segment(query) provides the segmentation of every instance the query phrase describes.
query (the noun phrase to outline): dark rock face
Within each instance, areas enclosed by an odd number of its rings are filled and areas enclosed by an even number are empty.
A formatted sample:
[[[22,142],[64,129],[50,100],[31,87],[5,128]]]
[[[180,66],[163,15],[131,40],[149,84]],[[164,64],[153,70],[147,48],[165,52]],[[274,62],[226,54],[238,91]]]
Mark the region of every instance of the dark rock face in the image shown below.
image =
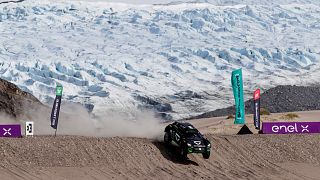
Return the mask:
[[[175,93],[171,98],[180,100],[181,101],[192,99],[202,99],[205,97],[201,95],[200,95],[197,93],[190,90],[185,90],[187,91],[178,92],[180,93]]]
[[[94,108],[94,104],[84,104],[84,106],[89,113],[91,113],[92,112]]]
[[[265,108],[272,113],[288,112],[297,111],[301,111],[320,110],[320,87],[315,86],[311,87],[297,86],[278,86],[268,90],[261,95],[261,108]],[[226,116],[235,113],[235,108],[236,107],[232,106],[227,108],[214,110],[216,111],[207,112],[198,116],[189,118],[187,119],[205,118],[222,116]],[[253,98],[245,102],[245,111],[247,115],[253,113]]]
[[[17,3],[25,1],[26,0],[7,0],[9,1],[4,1],[0,2],[0,4],[14,3]]]
[[[146,96],[142,96],[140,95],[134,94],[134,98],[142,103],[143,104],[139,106],[139,108],[144,109],[151,109],[155,110],[156,113],[158,117],[160,117],[165,120],[172,120],[172,116],[168,113],[172,112],[172,106],[168,103],[164,103],[159,100],[155,100],[151,98]]]
[[[27,107],[30,109],[37,106],[41,105],[40,101],[32,95],[19,89],[17,86],[9,82],[2,79],[0,79],[0,112],[4,113],[8,115],[16,118],[17,117],[24,114],[24,108]]]

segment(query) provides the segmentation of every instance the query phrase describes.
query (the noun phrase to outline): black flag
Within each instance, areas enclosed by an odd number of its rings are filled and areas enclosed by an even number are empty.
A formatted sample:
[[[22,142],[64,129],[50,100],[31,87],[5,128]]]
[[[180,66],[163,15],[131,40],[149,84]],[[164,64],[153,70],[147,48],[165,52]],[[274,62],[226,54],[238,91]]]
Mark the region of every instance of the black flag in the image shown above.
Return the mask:
[[[62,88],[63,90],[62,86],[58,85],[56,88],[56,98],[55,98],[51,114],[51,127],[55,129],[57,129],[58,125],[58,121],[60,109],[62,93]]]

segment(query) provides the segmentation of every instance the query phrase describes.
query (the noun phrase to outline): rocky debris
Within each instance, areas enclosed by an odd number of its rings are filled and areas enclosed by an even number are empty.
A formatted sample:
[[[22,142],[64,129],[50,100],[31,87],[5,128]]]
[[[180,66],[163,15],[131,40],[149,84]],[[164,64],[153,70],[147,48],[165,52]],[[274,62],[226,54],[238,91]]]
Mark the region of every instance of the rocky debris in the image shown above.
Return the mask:
[[[15,118],[25,113],[24,111],[25,107],[28,107],[28,109],[33,109],[31,108],[37,106],[41,105],[41,102],[31,94],[23,91],[20,89],[15,85],[5,80],[1,79],[0,80],[0,112],[4,113]]]
[[[185,90],[187,91],[183,91],[176,93],[172,96],[171,97],[171,98],[180,100],[181,101],[193,99],[202,99],[206,98],[204,96],[190,90]]]
[[[134,94],[133,97],[137,100],[141,102],[142,104],[138,106],[139,108],[144,109],[154,109],[158,116],[165,120],[172,120],[172,116],[168,113],[172,112],[172,106],[168,103],[161,102],[160,100],[155,100],[150,97],[140,95],[136,94]]]
[[[270,89],[261,94],[261,107],[266,109],[272,113],[289,112],[297,111],[301,111],[320,110],[320,86],[301,86],[281,85]],[[223,116],[227,116],[235,113],[235,106],[231,106],[227,108],[219,109],[201,114],[201,115],[189,118],[187,119],[193,119],[214,117]],[[253,98],[245,102],[245,110],[246,114],[253,114]]]
[[[186,112],[204,112],[203,109],[202,104],[204,104],[206,100],[211,99],[211,97],[207,94],[202,94],[189,90],[184,90],[186,91],[181,91],[173,94],[160,97],[151,97],[144,95],[133,94],[133,97],[141,103],[137,106],[142,109],[152,109],[156,111],[157,116],[164,120],[176,120],[180,118],[175,117],[173,116],[178,114],[177,113],[172,107],[178,104],[184,104],[184,108],[187,109]]]

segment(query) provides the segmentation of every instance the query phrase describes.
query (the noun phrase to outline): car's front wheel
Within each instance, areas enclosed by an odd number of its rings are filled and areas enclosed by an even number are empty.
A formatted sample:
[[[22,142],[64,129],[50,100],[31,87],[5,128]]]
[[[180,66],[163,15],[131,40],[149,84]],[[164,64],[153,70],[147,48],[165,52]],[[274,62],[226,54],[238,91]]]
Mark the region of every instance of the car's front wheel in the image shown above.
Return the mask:
[[[164,142],[167,146],[168,145],[170,144],[172,140],[169,132],[165,132],[164,138]]]
[[[207,152],[202,153],[204,159],[209,159],[210,155],[210,151],[205,151]]]
[[[187,154],[188,154],[185,148],[181,147],[180,148],[180,155],[183,160],[187,159]]]

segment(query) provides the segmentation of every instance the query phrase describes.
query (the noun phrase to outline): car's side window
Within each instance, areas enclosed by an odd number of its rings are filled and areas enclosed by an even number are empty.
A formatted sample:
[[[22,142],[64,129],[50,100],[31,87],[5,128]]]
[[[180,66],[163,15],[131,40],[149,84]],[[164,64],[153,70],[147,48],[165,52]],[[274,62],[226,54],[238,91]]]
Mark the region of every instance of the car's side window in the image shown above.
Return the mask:
[[[175,131],[174,130],[170,130],[171,137],[174,137],[175,133]]]
[[[180,135],[177,133],[175,133],[175,138],[177,142],[180,142]]]

